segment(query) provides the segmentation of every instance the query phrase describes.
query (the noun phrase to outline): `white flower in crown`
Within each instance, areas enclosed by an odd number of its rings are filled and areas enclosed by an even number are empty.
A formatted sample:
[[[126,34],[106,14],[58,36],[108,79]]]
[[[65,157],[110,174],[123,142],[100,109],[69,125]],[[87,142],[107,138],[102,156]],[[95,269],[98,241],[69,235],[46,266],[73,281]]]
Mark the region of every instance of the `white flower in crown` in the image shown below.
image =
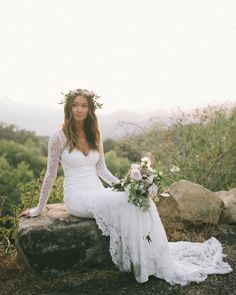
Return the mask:
[[[140,170],[136,169],[135,169],[131,170],[131,171],[130,175],[131,179],[138,181],[142,179],[142,176]]]
[[[177,166],[172,166],[171,170],[170,168],[171,173],[173,173],[180,172],[180,168]]]
[[[151,198],[154,198],[157,194],[158,190],[158,186],[157,188],[156,184],[152,184],[148,189],[148,193]]]
[[[85,96],[87,99],[92,100],[92,101],[94,105],[95,109],[101,109],[103,104],[96,101],[101,97],[97,95],[94,91],[90,91],[86,89],[79,88],[74,90],[69,90],[67,93],[63,92],[60,93],[65,97],[58,103],[61,104],[66,103],[67,100],[71,100],[76,96],[78,95]]]

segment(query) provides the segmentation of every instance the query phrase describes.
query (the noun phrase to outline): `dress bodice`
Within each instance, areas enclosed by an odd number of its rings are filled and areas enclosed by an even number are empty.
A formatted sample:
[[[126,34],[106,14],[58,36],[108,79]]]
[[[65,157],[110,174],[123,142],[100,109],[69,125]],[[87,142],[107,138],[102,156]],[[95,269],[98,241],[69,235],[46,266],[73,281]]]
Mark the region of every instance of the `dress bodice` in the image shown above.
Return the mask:
[[[69,153],[67,150],[68,149],[64,149],[61,155],[61,163],[65,172],[71,169],[75,169],[76,168],[78,169],[85,166],[94,166],[94,168],[99,160],[99,155],[98,151],[92,150],[91,149],[87,155],[84,155],[81,151],[77,150],[75,151],[74,149],[73,151]]]
[[[39,215],[45,207],[53,184],[57,175],[59,162],[63,167],[65,175],[64,188],[68,188],[69,183],[79,185],[79,188],[88,189],[86,188],[95,189],[102,186],[98,176],[110,185],[119,182],[119,179],[114,176],[107,168],[104,155],[102,138],[100,132],[100,151],[91,150],[86,156],[80,151],[73,151],[69,153],[66,148],[66,137],[62,129],[56,131],[50,136],[48,144],[48,155],[47,168],[40,193],[40,196],[38,206],[30,210],[31,217]]]
[[[99,160],[99,152],[94,150],[89,151],[88,155],[84,155],[81,151],[75,150],[69,153],[66,148],[61,155],[61,163],[63,167],[65,177],[64,182],[64,194],[66,195],[70,192],[71,195],[71,186],[73,186],[73,191],[76,193],[83,191],[93,191],[102,187],[103,186],[100,180],[97,175],[97,171],[96,166]]]

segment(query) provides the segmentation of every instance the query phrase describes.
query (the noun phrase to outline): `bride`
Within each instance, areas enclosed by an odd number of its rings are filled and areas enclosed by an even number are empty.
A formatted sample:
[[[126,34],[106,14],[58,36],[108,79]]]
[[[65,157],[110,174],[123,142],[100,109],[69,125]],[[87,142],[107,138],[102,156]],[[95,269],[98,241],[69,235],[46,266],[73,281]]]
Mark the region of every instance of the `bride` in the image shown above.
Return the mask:
[[[47,169],[41,189],[39,202],[37,207],[22,212],[19,217],[35,217],[41,214],[47,202],[49,194],[57,174],[58,165],[60,161],[64,171],[64,202],[70,214],[76,216],[84,218],[95,218],[97,224],[104,235],[110,236],[109,252],[115,265],[121,271],[133,273],[137,282],[142,283],[146,282],[151,275],[163,279],[172,285],[179,284],[183,286],[191,282],[201,282],[205,280],[208,274],[225,274],[233,271],[228,263],[223,261],[222,245],[216,238],[212,237],[201,244],[186,241],[168,242],[165,230],[160,219],[155,203],[150,198],[150,214],[145,213],[139,208],[128,202],[128,194],[124,191],[115,191],[110,188],[104,188],[100,178],[110,185],[120,182],[107,168],[104,157],[103,144],[95,110],[102,105],[96,100],[100,97],[93,92],[83,89],[70,90],[64,97],[64,121],[62,129],[56,131],[51,135],[48,145],[48,158]],[[147,234],[146,230],[151,228],[152,244],[144,238]]]

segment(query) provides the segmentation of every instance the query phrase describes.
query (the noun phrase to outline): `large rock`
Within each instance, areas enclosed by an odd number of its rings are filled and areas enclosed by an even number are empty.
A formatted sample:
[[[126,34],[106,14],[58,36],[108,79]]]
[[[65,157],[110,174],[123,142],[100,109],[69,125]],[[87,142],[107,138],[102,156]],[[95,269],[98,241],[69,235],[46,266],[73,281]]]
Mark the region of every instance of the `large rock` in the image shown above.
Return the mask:
[[[220,219],[222,223],[226,223],[231,224],[236,223],[236,188],[235,188],[228,191],[220,191],[215,193],[223,200],[224,204],[224,208]]]
[[[16,234],[16,245],[18,262],[22,265],[30,268],[30,269],[43,276],[56,277],[61,276],[76,270],[85,270],[93,267],[112,264],[111,257],[109,251],[109,236],[103,236],[101,231],[97,226],[95,219],[81,218],[71,216],[63,204],[53,204],[47,205],[43,215],[35,218],[21,218],[19,224]]]
[[[177,229],[183,229],[184,225],[181,219],[181,213],[177,202],[174,198],[174,197],[170,195],[169,197],[165,197],[159,196],[159,201],[156,203],[158,212],[160,216],[162,222],[165,228],[169,228],[169,227]]]
[[[178,181],[180,182],[175,182],[170,186],[169,191],[173,201],[170,200],[173,206],[174,210],[172,214],[176,215],[183,222],[187,223],[191,223],[197,225],[209,223],[210,224],[218,224],[219,220],[224,204],[222,200],[214,193],[200,185],[189,181],[183,180]]]

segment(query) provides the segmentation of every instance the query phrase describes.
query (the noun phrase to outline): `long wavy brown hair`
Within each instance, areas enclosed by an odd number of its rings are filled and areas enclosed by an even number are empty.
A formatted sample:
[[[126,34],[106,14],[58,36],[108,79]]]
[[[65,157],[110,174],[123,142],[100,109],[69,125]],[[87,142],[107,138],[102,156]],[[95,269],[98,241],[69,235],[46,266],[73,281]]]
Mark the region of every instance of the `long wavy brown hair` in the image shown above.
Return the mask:
[[[71,91],[64,96],[64,100],[60,103],[64,103],[64,121],[62,125],[62,130],[63,130],[67,140],[66,143],[66,147],[69,152],[79,149],[79,142],[78,137],[76,132],[76,128],[72,114],[72,108],[74,100],[77,96],[82,96],[86,97],[88,103],[89,109],[88,115],[84,122],[84,131],[89,145],[91,149],[99,151],[101,150],[100,141],[101,136],[100,134],[98,122],[95,112],[96,106],[95,108],[96,101],[93,99],[97,99],[99,97],[93,91],[89,91],[85,89],[78,89]]]

